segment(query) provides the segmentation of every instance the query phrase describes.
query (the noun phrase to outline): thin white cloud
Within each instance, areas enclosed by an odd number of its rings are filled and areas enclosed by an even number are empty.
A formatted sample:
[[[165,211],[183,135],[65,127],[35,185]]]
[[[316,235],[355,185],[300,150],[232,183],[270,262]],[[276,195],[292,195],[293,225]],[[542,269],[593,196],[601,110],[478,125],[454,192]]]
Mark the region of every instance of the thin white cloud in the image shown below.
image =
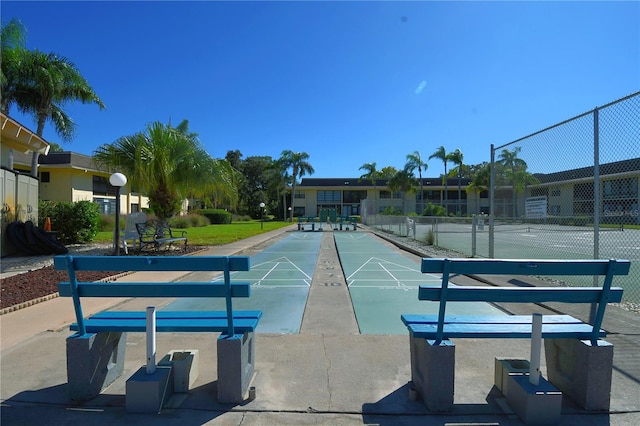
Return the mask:
[[[418,95],[423,91],[426,86],[426,82],[424,79],[418,86],[415,90],[415,94]]]

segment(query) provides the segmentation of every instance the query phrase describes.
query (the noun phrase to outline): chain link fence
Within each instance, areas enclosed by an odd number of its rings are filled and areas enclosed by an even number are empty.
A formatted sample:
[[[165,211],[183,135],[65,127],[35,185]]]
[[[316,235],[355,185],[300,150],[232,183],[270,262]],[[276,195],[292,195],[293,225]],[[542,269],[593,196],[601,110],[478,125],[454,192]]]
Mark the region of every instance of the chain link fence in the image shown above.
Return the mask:
[[[616,278],[615,285],[625,287],[624,301],[640,303],[640,213],[639,209],[640,153],[640,91],[621,99],[524,137],[497,147],[491,146],[491,177],[488,183],[490,215],[475,215],[471,217],[375,216],[374,225],[384,231],[407,236],[470,256],[494,258],[616,258],[632,260],[630,276]]]

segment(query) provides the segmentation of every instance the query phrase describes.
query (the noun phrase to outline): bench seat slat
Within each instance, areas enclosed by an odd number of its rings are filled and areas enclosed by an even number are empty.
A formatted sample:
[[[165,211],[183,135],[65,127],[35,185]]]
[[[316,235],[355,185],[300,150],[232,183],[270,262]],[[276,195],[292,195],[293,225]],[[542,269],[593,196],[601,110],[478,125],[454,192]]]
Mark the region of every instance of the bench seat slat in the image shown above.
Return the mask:
[[[464,315],[453,315],[451,316],[445,316],[444,323],[449,324],[457,323],[464,324],[532,324],[532,316],[528,315],[506,315],[502,316]],[[432,315],[404,314],[400,316],[405,325],[422,324],[438,324],[438,315]],[[583,322],[569,315],[542,315],[542,324],[579,324]]]
[[[528,302],[532,303],[549,302],[592,303],[600,302],[602,294],[602,289],[597,287],[490,287],[468,286],[452,286],[447,288],[447,302],[456,301],[510,302]],[[419,300],[441,301],[441,286],[420,285],[418,296]],[[619,303],[622,299],[623,289],[619,287],[611,287],[607,303]]]
[[[459,259],[446,259],[451,274],[471,274],[480,275],[484,274],[495,275],[562,275],[566,276],[577,275],[606,275],[609,265],[609,259],[548,260],[544,259],[471,259],[467,258]],[[445,258],[426,258],[422,260],[421,269],[422,273],[442,273],[444,269]],[[630,260],[616,260],[615,275],[628,275],[630,268]]]
[[[469,324],[449,323],[444,325],[443,334],[443,339],[458,338],[531,338],[531,324]],[[568,338],[589,339],[593,337],[593,330],[591,325],[587,324],[568,324],[562,323],[556,324],[542,323],[542,338]],[[407,326],[413,336],[421,338],[432,339],[437,339],[437,324],[411,324]],[[599,337],[606,337],[606,332],[603,330],[599,330]]]
[[[226,318],[156,318],[156,332],[226,332],[228,328],[228,323]],[[146,332],[146,318],[140,318],[136,319],[128,318],[121,318],[99,319],[89,318],[84,321],[86,332],[90,333],[107,332]],[[234,333],[239,334],[255,331],[259,318],[236,318],[234,315]],[[70,328],[74,331],[78,330],[77,324],[73,323]]]
[[[224,283],[198,282],[168,282],[164,283],[152,282],[82,282],[77,284],[79,297],[226,297],[226,288]],[[231,287],[231,297],[250,297],[250,282],[232,282]],[[59,296],[67,297],[72,296],[72,290],[69,282],[62,282],[58,284]]]
[[[89,270],[96,271],[223,271],[225,256],[140,256],[136,257],[130,256],[68,256],[54,256],[54,265],[56,269],[67,269],[67,258],[71,257],[75,271]],[[250,261],[248,256],[234,256],[228,258],[230,271],[250,271]]]

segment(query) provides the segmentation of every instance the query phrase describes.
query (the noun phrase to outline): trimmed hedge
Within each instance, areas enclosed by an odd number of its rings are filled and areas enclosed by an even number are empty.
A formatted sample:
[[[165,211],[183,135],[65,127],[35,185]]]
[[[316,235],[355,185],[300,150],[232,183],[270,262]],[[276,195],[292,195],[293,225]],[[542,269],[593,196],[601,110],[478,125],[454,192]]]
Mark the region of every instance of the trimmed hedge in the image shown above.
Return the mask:
[[[230,224],[232,221],[232,214],[226,210],[218,209],[205,209],[200,212],[204,216],[209,220],[211,224]]]

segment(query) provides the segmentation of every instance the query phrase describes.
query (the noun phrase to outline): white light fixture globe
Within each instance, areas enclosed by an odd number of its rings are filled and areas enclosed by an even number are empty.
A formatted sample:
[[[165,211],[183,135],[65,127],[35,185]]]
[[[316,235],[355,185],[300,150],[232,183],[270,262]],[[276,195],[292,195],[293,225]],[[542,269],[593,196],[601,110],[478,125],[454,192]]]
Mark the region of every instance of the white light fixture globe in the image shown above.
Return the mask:
[[[110,176],[109,181],[112,186],[117,187],[123,187],[127,182],[127,178],[124,174],[120,173],[115,173]]]

